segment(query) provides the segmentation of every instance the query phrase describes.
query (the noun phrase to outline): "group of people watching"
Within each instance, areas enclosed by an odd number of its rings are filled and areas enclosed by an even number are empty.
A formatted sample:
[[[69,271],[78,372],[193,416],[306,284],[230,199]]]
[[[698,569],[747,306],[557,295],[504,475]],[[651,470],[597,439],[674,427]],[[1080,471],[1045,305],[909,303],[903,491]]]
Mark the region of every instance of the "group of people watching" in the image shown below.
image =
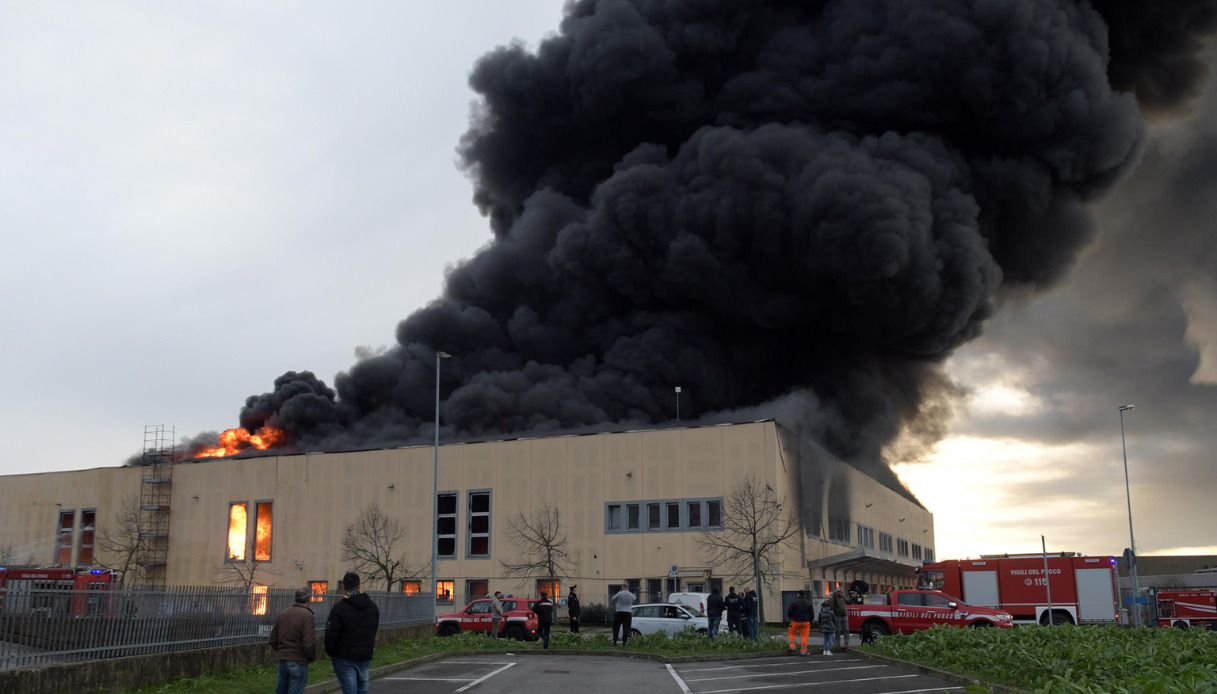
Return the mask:
[[[716,637],[720,630],[722,616],[726,614],[728,633],[738,633],[747,638],[757,639],[759,631],[759,598],[750,586],[745,586],[742,593],[736,593],[734,586],[730,586],[727,597],[722,596],[719,588],[714,587],[706,601],[706,614],[708,618],[708,634],[710,638]]]

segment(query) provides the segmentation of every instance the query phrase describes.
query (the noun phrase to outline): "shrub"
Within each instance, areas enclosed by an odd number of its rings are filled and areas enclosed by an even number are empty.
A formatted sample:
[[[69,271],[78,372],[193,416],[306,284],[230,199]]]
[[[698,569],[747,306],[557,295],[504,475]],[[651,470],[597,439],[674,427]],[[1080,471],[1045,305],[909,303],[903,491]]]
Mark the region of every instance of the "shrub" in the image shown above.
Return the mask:
[[[601,603],[590,603],[582,606],[581,613],[581,621],[588,624],[607,623],[611,623],[606,605]]]

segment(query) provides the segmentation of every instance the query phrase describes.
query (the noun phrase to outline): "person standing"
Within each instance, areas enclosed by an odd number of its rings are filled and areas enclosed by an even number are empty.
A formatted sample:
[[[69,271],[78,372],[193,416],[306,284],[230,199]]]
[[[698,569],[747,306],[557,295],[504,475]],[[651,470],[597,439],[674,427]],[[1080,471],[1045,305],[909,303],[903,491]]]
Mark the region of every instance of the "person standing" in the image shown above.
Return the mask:
[[[613,646],[617,646],[619,630],[621,643],[623,646],[627,643],[632,625],[632,613],[630,609],[635,600],[635,595],[629,591],[628,582],[623,582],[619,591],[612,597],[610,601],[614,608],[613,627]]]
[[[715,638],[718,632],[724,609],[724,602],[720,593],[721,589],[717,587],[713,587],[710,595],[706,601],[706,614],[708,618],[708,634],[709,638]]]
[[[568,597],[567,603],[570,626],[570,633],[579,633],[581,610],[581,606],[576,591],[578,585],[572,585]]]
[[[379,623],[379,609],[367,594],[360,589],[360,578],[356,573],[347,571],[342,580],[343,598],[334,605],[327,621],[325,635],[325,653],[331,657],[332,665],[343,694],[367,694],[370,667]]]
[[[750,586],[744,586],[743,605],[741,612],[741,616],[744,621],[744,635],[749,638],[756,640],[759,634],[759,600],[757,595]]]
[[[806,599],[806,594],[804,590],[798,590],[795,600],[791,602],[787,610],[787,617],[789,621],[788,630],[789,653],[793,655],[796,648],[796,643],[801,637],[800,656],[808,656],[808,643],[813,612],[812,604]]]
[[[500,591],[495,591],[490,604],[492,626],[490,632],[491,636],[497,638],[500,634],[500,625],[503,619],[503,614],[502,595]]]
[[[310,589],[306,587],[295,590],[295,603],[278,615],[269,636],[269,644],[278,654],[278,675],[275,694],[303,694],[308,682],[308,667],[316,658],[315,617],[308,604],[311,596]]]
[[[740,595],[736,593],[734,586],[730,586],[728,595],[724,598],[724,602],[726,610],[728,629],[729,633],[740,633],[740,620],[742,605],[742,599]]]
[[[848,641],[849,633],[847,603],[842,590],[838,587],[833,593],[831,600],[831,604],[835,619],[835,632],[837,637],[837,641],[843,647],[848,647]]]
[[[550,634],[552,625],[554,618],[554,604],[550,601],[547,593],[543,591],[539,593],[539,599],[533,608],[538,620],[537,634],[537,638],[543,642],[543,648],[548,650],[550,639]]]
[[[821,605],[819,613],[820,630],[823,638],[823,655],[831,656],[836,634],[836,618],[833,610],[831,598],[825,600]]]

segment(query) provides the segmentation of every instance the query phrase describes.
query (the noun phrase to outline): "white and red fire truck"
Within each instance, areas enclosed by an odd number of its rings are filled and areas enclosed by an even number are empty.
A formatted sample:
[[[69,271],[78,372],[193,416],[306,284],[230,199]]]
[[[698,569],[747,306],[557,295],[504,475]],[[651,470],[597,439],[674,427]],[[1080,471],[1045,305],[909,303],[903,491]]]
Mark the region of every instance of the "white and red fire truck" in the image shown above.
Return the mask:
[[[114,576],[112,571],[100,569],[88,571],[79,571],[69,568],[0,568],[0,612],[12,614],[36,614],[81,616],[102,614],[108,611],[107,600],[102,600],[103,592],[113,588]]]
[[[920,569],[918,588],[936,589],[958,597],[970,605],[998,608],[1012,614],[1015,624],[1109,624],[1119,622],[1116,558],[1109,556],[1080,556],[1071,553],[1047,556],[1047,577],[1044,555],[1019,555],[985,556],[977,560],[951,560],[925,563]]]
[[[1155,595],[1159,627],[1174,627],[1182,629],[1199,628],[1210,630],[1217,630],[1217,593],[1210,590],[1161,590]]]

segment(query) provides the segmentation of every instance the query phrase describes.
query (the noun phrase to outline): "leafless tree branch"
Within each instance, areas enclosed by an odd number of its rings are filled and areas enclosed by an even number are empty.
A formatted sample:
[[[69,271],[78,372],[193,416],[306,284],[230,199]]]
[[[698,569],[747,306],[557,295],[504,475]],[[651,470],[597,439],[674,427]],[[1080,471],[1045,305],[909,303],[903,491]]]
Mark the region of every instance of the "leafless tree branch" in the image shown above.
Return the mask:
[[[505,573],[513,576],[543,578],[552,581],[559,577],[567,577],[574,562],[567,550],[568,540],[561,523],[559,510],[547,504],[527,516],[523,512],[508,521],[507,535],[509,540],[521,553],[515,561],[500,561]]]
[[[401,546],[407,531],[397,520],[386,515],[377,504],[373,504],[364,509],[354,523],[347,527],[342,540],[343,559],[351,564],[352,568],[370,580],[383,579],[386,591],[390,591],[395,580],[419,578],[430,573],[430,560],[420,567],[412,565],[404,557]]]
[[[730,492],[724,501],[721,530],[703,530],[696,539],[703,552],[706,563],[730,577],[743,581],[757,578],[761,585],[768,586],[781,566],[780,551],[801,533],[801,526],[792,510],[785,510],[785,499],[779,498],[772,488],[749,475]]]
[[[95,537],[95,560],[99,566],[116,572],[120,584],[131,585],[139,582],[143,576],[143,571],[137,560],[145,546],[146,540],[142,537],[139,501],[138,496],[132,495],[124,499],[119,510],[114,514],[112,523],[105,525]]]

